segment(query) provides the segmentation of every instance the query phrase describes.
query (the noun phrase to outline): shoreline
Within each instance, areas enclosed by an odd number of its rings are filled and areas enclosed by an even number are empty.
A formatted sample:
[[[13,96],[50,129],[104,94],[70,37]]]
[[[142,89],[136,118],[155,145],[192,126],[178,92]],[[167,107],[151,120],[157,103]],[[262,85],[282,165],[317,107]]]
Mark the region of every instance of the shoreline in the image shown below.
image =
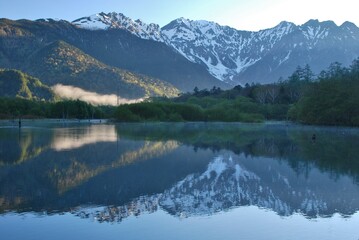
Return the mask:
[[[332,126],[334,125],[313,125],[290,121],[285,120],[281,121],[270,120],[261,122],[231,122],[209,121],[180,121],[178,122],[162,121],[146,122],[148,121],[140,122],[119,122],[112,119],[64,119],[42,118],[38,118],[34,119],[21,119],[21,128],[25,127],[29,127],[46,124],[59,124],[63,125],[70,124],[103,124],[144,125],[157,125],[161,124],[166,125],[191,124],[226,125],[252,125],[275,126],[288,126],[304,127],[319,128],[342,129],[349,129],[358,130],[359,127],[342,125]],[[0,128],[7,127],[19,128],[19,119],[18,118],[14,119],[0,119]]]
[[[43,119],[21,119],[21,127],[34,126],[32,125],[41,124],[106,124],[110,122],[110,120],[108,119],[51,119],[45,118]],[[1,119],[0,122],[0,127],[19,127],[19,119],[17,118],[15,119]]]

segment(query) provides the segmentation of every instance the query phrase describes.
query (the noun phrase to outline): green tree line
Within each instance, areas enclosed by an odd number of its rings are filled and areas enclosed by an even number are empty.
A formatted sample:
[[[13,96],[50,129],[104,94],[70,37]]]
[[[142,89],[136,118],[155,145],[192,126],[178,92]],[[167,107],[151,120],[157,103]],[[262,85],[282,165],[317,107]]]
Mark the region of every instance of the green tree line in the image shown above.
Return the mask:
[[[126,122],[130,121],[176,121],[174,122],[183,121],[216,121],[233,122],[237,121],[244,122],[260,122],[264,120],[263,115],[259,113],[260,110],[256,104],[248,99],[239,97],[232,101],[224,99],[219,100],[208,97],[209,98],[196,98],[194,97],[185,102],[181,102],[163,101],[155,100],[151,102],[146,102],[119,106],[115,113],[115,118],[120,121]]]
[[[339,63],[333,63],[327,71],[323,71],[318,77],[317,81],[311,83],[297,103],[292,106],[288,115],[292,120],[301,122],[306,124],[323,125],[336,125],[359,126],[359,59],[356,59],[349,68],[342,67]]]
[[[262,85],[258,84],[247,84],[243,87],[239,85],[229,90],[223,90],[217,87],[200,90],[196,88],[190,93],[183,93],[175,98],[158,98],[152,99],[148,102],[119,106],[115,113],[115,118],[120,121],[189,121],[260,122],[266,120],[290,120],[307,124],[334,125],[359,126],[359,71],[359,59],[355,59],[349,68],[342,67],[340,63],[332,63],[327,70],[323,71],[316,77],[308,64],[303,67],[298,66],[296,70],[286,79],[281,79],[276,83]]]
[[[100,107],[93,106],[85,102],[77,100],[68,100],[56,102],[37,101],[20,98],[0,98],[0,118],[4,119],[19,118],[73,118],[83,119],[98,118],[103,118],[112,117],[114,108],[112,107]]]
[[[55,118],[114,118],[118,121],[127,122],[154,121],[167,121],[171,122],[186,121],[212,121],[235,122],[261,122],[267,120],[290,120],[306,124],[359,126],[359,59],[355,59],[350,67],[344,67],[339,63],[332,63],[327,70],[323,71],[316,77],[307,64],[303,67],[298,66],[296,70],[286,79],[279,79],[278,83],[264,84],[247,84],[243,86],[238,85],[228,90],[223,90],[216,86],[211,89],[201,89],[195,88],[192,92],[182,93],[177,98],[156,97],[140,103],[122,105],[117,107],[103,106],[94,106],[81,101],[61,101],[57,102],[51,101],[28,100],[21,98],[0,98],[0,118],[28,117]]]

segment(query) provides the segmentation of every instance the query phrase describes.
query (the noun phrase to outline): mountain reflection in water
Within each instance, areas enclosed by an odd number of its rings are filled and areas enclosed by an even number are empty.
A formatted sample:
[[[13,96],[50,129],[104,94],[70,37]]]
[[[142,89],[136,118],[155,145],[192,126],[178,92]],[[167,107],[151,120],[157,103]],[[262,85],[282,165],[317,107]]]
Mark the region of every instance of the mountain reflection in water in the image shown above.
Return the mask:
[[[10,211],[19,213],[28,212],[48,213],[69,212],[82,218],[92,218],[99,221],[120,222],[130,216],[136,216],[146,213],[152,213],[160,209],[176,217],[205,216],[243,206],[255,206],[271,210],[282,216],[289,216],[296,213],[301,214],[309,218],[329,217],[336,213],[346,216],[352,215],[359,210],[359,189],[358,184],[359,162],[359,137],[358,130],[339,128],[324,128],[277,124],[208,124],[204,123],[170,124],[150,124],[90,125],[63,127],[33,128],[22,129],[20,133],[11,128],[0,128],[0,210],[3,214]],[[318,140],[311,142],[311,136],[315,132]]]

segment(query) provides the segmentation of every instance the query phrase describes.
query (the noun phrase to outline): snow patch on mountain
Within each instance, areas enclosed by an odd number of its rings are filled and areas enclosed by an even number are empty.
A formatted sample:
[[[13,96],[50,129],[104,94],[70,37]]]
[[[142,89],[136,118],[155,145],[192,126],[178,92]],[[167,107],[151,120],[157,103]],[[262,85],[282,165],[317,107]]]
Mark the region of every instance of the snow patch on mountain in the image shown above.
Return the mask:
[[[139,20],[134,21],[120,13],[100,13],[91,16],[78,19],[71,23],[79,27],[92,30],[123,29],[141,38],[165,43],[190,61],[205,66],[210,74],[218,79],[233,85],[243,84],[247,82],[271,82],[276,81],[281,77],[286,77],[295,70],[293,66],[303,65],[303,61],[310,66],[312,60],[321,62],[313,62],[313,65],[319,67],[314,72],[322,70],[332,62],[346,60],[349,64],[358,54],[354,50],[359,49],[359,45],[355,39],[359,39],[359,28],[350,22],[343,23],[340,27],[331,21],[320,22],[316,20],[311,20],[302,25],[296,25],[292,23],[283,21],[274,27],[255,32],[238,30],[227,26],[222,26],[214,22],[199,20],[195,21],[183,18],[178,18],[161,28],[155,24],[147,24]],[[333,46],[338,48],[336,53],[331,53],[332,59],[328,59],[326,48],[333,52]],[[344,58],[340,54],[344,51],[351,53],[349,57]],[[318,56],[322,51],[324,55],[323,59]],[[349,39],[353,41],[348,43]]]
[[[294,31],[295,27],[294,23],[282,22],[274,28],[269,29],[256,32],[241,31],[225,26],[221,26],[213,22],[203,21],[194,21],[181,18],[173,21],[162,28],[162,33],[167,39],[166,43],[174,48],[189,60],[195,62],[200,63],[205,65],[210,73],[215,77],[219,79],[230,83],[235,75],[239,74],[262,59],[270,50],[274,48],[275,44],[287,35]]]
[[[109,28],[110,26],[109,22],[106,16],[103,16],[99,14],[95,14],[85,18],[81,18],[72,22],[73,24],[82,28],[88,29],[91,30],[104,30]]]
[[[162,38],[159,25],[151,23],[152,24],[147,24],[138,19],[139,20],[133,20],[120,13],[107,13],[109,14],[103,13],[95,14],[88,17],[84,17],[73,21],[72,23],[78,27],[90,30],[98,30],[117,29],[121,29],[126,30],[135,35],[141,38],[146,39],[154,40],[156,41],[163,42],[163,38]]]
[[[278,66],[282,64],[286,61],[289,60],[290,56],[292,52],[292,50],[288,51],[288,52],[285,58],[281,60],[280,61]]]

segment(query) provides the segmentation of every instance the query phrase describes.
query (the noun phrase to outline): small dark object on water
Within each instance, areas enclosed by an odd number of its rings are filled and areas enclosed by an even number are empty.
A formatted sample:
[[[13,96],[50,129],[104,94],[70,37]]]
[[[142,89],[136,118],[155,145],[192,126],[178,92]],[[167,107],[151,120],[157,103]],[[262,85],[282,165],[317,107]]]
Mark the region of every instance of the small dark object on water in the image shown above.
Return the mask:
[[[21,127],[21,118],[19,118],[19,123],[18,121],[19,127],[20,129]]]
[[[312,140],[313,142],[316,141],[316,134],[313,134],[312,136]]]

